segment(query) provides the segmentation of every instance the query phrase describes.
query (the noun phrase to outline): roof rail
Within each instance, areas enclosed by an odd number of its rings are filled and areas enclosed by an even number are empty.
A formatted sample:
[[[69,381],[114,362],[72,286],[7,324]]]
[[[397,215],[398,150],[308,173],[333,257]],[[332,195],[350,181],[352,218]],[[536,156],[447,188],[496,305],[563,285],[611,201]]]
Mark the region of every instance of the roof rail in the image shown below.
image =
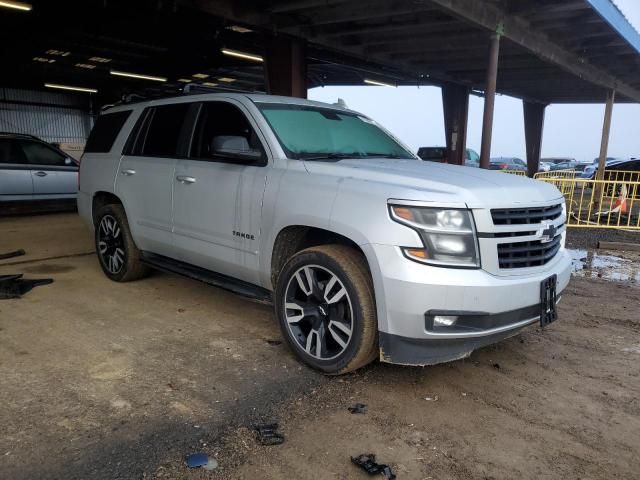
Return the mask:
[[[33,135],[29,134],[14,132],[8,132],[0,131],[0,135],[4,136],[5,135],[12,135],[17,136],[26,137],[34,139],[40,140],[39,138]]]
[[[221,86],[218,85],[214,86],[209,86],[196,83],[189,83],[184,86],[182,90],[182,94],[187,95],[199,94],[204,93],[224,92],[243,93],[265,93],[265,92],[254,90],[250,90],[238,88]]]

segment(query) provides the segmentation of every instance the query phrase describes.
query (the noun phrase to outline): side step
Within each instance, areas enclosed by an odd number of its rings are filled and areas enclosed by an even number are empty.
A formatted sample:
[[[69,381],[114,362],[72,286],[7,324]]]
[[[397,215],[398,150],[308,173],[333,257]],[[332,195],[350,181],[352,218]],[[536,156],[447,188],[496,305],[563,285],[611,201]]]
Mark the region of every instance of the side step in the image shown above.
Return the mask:
[[[203,282],[261,302],[271,303],[272,299],[271,292],[259,286],[217,273],[186,263],[159,255],[143,251],[141,254],[141,262],[155,269],[163,271],[177,274]]]

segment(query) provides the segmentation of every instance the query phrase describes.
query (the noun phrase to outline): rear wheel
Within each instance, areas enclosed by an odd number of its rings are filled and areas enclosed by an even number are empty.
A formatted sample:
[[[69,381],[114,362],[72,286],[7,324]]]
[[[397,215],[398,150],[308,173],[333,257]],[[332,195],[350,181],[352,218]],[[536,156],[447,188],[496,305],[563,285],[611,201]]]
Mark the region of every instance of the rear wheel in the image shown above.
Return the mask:
[[[377,322],[372,282],[365,260],[359,251],[341,245],[329,245],[315,247],[301,251],[289,260],[278,277],[276,292],[276,312],[283,335],[297,355],[307,364],[326,373],[337,374],[354,370],[371,362],[378,356],[377,337]]]
[[[123,205],[110,204],[99,208],[96,217],[95,240],[96,251],[103,271],[107,277],[114,281],[123,282],[132,281],[143,277],[148,274],[149,269],[140,262],[140,253],[132,239]]]

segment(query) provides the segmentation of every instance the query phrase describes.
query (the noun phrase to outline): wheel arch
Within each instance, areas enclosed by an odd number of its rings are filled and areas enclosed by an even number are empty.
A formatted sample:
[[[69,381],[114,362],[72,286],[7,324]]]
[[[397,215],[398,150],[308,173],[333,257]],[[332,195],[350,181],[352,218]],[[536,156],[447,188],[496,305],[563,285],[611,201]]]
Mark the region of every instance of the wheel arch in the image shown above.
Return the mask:
[[[122,200],[117,196],[111,192],[105,191],[98,191],[94,193],[92,201],[92,220],[95,227],[96,221],[96,213],[104,206],[110,204],[119,204],[124,206]]]

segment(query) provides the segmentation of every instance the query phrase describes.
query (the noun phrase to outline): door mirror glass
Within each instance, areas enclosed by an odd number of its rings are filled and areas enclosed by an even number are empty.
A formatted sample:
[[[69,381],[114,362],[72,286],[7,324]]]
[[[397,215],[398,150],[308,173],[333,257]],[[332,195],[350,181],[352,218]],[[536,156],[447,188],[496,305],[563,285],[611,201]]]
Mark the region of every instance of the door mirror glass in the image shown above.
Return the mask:
[[[262,151],[251,149],[246,138],[241,136],[224,135],[226,136],[214,136],[211,141],[211,151],[214,157],[219,157],[244,161],[249,163],[259,161],[262,157]]]

